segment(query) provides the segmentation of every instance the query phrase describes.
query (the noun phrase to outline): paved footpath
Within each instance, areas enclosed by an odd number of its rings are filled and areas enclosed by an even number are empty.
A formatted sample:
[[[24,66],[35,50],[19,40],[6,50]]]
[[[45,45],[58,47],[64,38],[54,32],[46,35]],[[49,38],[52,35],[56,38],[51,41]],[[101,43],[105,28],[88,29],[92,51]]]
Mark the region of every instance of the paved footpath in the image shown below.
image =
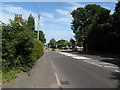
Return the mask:
[[[58,86],[55,74],[54,75],[54,70],[52,66],[49,58],[49,54],[46,52],[44,56],[43,56],[39,59],[34,67],[30,72],[20,75],[20,77],[16,79],[7,85],[3,86],[6,88],[58,88]]]

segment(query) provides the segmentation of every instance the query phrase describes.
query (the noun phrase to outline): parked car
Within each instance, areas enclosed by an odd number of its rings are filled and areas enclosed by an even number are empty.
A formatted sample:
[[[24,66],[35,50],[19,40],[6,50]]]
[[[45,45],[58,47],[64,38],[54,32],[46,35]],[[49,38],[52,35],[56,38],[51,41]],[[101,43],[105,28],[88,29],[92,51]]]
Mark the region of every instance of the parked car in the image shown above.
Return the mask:
[[[52,51],[55,51],[55,48],[52,48]]]

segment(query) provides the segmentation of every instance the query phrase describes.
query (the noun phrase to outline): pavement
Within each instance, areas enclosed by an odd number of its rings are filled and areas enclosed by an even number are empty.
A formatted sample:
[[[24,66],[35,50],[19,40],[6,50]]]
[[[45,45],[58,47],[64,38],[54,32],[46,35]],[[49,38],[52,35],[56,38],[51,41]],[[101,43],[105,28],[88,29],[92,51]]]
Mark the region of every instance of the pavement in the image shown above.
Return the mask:
[[[10,83],[6,85],[2,86],[5,88],[117,88],[119,87],[119,83],[120,77],[119,79],[120,74],[118,66],[115,64],[114,64],[107,62],[102,61],[101,58],[110,59],[111,61],[111,58],[107,57],[103,57],[92,55],[72,54],[74,53],[65,52],[53,51],[49,50],[51,51],[45,51],[45,53],[36,63],[36,64],[33,69],[29,72],[21,75]]]

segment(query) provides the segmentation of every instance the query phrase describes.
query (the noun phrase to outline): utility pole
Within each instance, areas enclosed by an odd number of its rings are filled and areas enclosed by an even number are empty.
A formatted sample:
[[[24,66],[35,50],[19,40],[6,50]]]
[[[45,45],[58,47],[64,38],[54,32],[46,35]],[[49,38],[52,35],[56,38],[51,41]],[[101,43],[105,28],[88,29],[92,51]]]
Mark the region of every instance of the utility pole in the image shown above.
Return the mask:
[[[39,41],[39,37],[40,25],[40,13],[38,13],[38,29],[37,38]]]

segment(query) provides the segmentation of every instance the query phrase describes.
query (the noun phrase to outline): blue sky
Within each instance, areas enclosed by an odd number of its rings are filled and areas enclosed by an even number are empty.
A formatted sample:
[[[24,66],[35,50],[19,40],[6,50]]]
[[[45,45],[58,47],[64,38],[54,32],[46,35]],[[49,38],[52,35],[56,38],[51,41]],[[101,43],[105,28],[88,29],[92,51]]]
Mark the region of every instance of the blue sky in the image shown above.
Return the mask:
[[[41,16],[40,29],[44,32],[46,36],[47,41],[48,43],[51,38],[55,38],[56,40],[63,39],[69,40],[69,39],[74,37],[74,33],[73,35],[71,28],[71,24],[72,18],[70,14],[72,11],[78,7],[83,7],[88,4],[97,4],[101,5],[101,6],[111,10],[111,15],[114,11],[115,6],[115,2],[3,2],[2,5],[2,18],[0,18],[3,22],[7,23],[9,22],[8,19],[12,19],[14,18],[14,14],[21,14],[23,15],[23,19],[27,19],[30,14],[32,14],[34,16],[36,25],[36,30],[37,28],[37,13],[40,12]]]

